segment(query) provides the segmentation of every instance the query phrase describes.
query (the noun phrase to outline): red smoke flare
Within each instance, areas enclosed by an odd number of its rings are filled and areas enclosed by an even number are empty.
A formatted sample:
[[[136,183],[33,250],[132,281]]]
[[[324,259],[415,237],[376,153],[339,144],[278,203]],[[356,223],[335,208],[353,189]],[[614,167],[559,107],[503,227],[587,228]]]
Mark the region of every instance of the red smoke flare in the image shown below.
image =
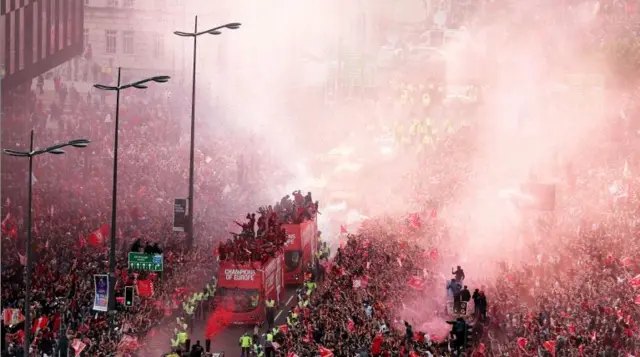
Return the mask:
[[[232,312],[227,309],[218,306],[210,316],[208,320],[205,333],[206,339],[211,339],[216,336],[228,326],[232,323]]]

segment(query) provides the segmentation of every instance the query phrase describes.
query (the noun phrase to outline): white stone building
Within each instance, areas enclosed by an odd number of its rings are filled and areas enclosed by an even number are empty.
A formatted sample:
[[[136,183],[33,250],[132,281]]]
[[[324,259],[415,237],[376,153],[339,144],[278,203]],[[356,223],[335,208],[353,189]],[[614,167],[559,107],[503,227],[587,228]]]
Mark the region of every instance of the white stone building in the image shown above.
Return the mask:
[[[85,52],[90,48],[92,61],[101,66],[103,71],[122,67],[127,74],[143,75],[166,74],[182,77],[182,73],[186,68],[186,60],[190,64],[190,41],[174,36],[172,31],[190,29],[193,21],[186,27],[186,13],[185,0],[85,0],[84,42],[86,47]]]

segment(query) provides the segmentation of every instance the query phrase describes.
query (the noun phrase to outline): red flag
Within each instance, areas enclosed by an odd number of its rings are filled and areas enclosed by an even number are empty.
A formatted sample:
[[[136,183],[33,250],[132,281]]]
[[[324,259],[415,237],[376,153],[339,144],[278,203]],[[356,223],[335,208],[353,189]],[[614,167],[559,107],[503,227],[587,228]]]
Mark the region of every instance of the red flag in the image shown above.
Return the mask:
[[[575,325],[571,324],[568,326],[568,330],[571,335],[575,335],[576,333],[576,329]]]
[[[318,351],[320,355],[320,357],[334,357],[334,355],[332,351],[322,346],[318,346]]]
[[[528,342],[526,338],[520,337],[517,339],[517,343],[518,347],[519,347],[524,350],[526,347],[527,342]]]
[[[60,330],[61,322],[61,317],[59,312],[56,312],[54,315],[53,325],[52,329],[54,330],[52,331],[58,331]]]
[[[584,356],[584,345],[580,344],[578,348],[579,356],[582,356],[580,357]]]
[[[348,232],[345,226],[344,225],[340,225],[340,234],[348,234]]]
[[[75,352],[75,356],[79,356],[86,347],[86,344],[84,343],[79,339],[74,339],[71,346]]]
[[[546,341],[543,343],[543,347],[553,356],[555,356],[555,341]]]
[[[629,283],[635,288],[640,287],[640,274],[636,275],[638,276],[633,277],[635,278],[629,280]]]
[[[136,284],[138,293],[139,296],[148,297],[149,297],[153,296],[154,292],[153,283],[151,280],[137,280]]]
[[[110,230],[110,226],[107,224],[103,224],[100,228],[90,234],[88,238],[88,242],[90,245],[98,247],[98,246],[102,246],[104,245],[105,237],[109,234]]]
[[[24,321],[24,315],[22,314],[20,309],[11,308],[7,308],[3,310],[3,320],[5,325],[16,325]]]
[[[38,331],[47,327],[48,323],[48,318],[45,316],[43,316],[35,320],[32,329],[32,333],[35,335]]]
[[[419,356],[416,352],[412,351],[409,352],[409,357],[419,357]]]
[[[282,331],[284,335],[288,333],[288,325],[284,324],[279,326],[278,327],[279,331]]]
[[[381,349],[383,341],[383,338],[381,334],[377,334],[375,338],[373,340],[371,346],[371,354],[375,356],[381,353]]]
[[[287,357],[299,357],[296,353],[292,352],[288,352]]]

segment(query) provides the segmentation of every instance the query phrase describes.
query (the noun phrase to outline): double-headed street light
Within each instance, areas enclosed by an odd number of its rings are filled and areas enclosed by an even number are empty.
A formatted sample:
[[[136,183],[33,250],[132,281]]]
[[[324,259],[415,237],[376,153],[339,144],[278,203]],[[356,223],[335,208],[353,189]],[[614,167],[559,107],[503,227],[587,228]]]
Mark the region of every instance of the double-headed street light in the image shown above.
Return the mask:
[[[24,338],[24,356],[29,357],[29,349],[31,342],[31,316],[30,312],[31,298],[31,284],[32,262],[31,246],[32,244],[32,196],[33,174],[33,157],[43,154],[51,154],[58,155],[66,153],[62,149],[69,146],[80,148],[87,147],[90,141],[85,139],[78,139],[63,143],[57,144],[47,148],[38,150],[34,150],[34,131],[31,129],[29,151],[20,151],[8,149],[2,149],[3,153],[7,155],[19,157],[26,157],[29,161],[28,184],[28,204],[27,227],[26,258],[26,274],[24,307],[25,325],[24,329],[25,333]]]
[[[116,259],[116,219],[117,197],[117,184],[118,152],[119,116],[120,94],[121,91],[129,88],[146,89],[149,82],[166,83],[171,78],[168,76],[155,76],[127,84],[121,84],[121,68],[118,68],[117,85],[113,86],[95,84],[94,87],[101,90],[112,91],[116,91],[116,109],[115,120],[114,143],[113,180],[112,204],[110,238],[109,277],[110,275],[109,288],[109,308],[111,331],[114,327],[115,301],[115,281]]]
[[[222,30],[227,29],[234,30],[240,28],[241,23],[230,23],[209,29],[209,30],[198,32],[198,19],[196,15],[195,19],[194,32],[191,33],[179,31],[175,31],[174,34],[183,37],[193,37],[193,62],[192,85],[191,122],[190,155],[189,178],[188,207],[188,225],[187,229],[188,239],[188,245],[193,247],[194,239],[194,211],[193,207],[194,195],[194,171],[195,149],[195,109],[196,87],[197,38],[202,35],[206,34],[213,35],[218,35],[222,34]]]

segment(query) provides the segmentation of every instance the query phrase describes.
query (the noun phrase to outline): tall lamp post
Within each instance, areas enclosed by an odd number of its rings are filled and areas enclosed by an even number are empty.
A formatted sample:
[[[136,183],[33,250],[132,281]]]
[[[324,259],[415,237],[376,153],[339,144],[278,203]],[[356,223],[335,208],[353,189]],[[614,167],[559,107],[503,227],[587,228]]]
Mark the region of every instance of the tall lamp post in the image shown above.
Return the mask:
[[[117,85],[113,86],[95,84],[94,87],[100,90],[111,91],[116,91],[116,109],[115,118],[114,141],[113,181],[110,239],[109,276],[109,304],[110,326],[112,331],[114,327],[115,301],[115,281],[116,259],[116,219],[117,197],[117,184],[118,152],[119,116],[120,94],[121,91],[128,88],[145,89],[149,86],[146,85],[147,82],[166,83],[171,78],[168,76],[155,76],[127,84],[121,84],[121,68],[118,68]]]
[[[240,27],[242,23],[230,23],[209,29],[205,31],[198,32],[198,16],[195,17],[194,32],[190,32],[175,31],[174,34],[181,37],[193,37],[193,62],[192,85],[191,121],[190,155],[189,178],[188,207],[188,225],[187,229],[188,239],[188,245],[193,247],[194,239],[194,211],[193,207],[194,195],[194,171],[195,149],[195,111],[196,89],[196,73],[197,51],[197,38],[202,35],[206,34],[213,35],[218,35],[222,34],[221,30],[226,29],[236,30]]]
[[[31,290],[32,260],[31,248],[32,242],[32,196],[33,174],[33,157],[43,154],[52,154],[57,155],[66,153],[62,148],[70,146],[80,148],[87,147],[90,141],[85,139],[80,139],[58,144],[39,150],[34,150],[34,131],[31,129],[29,151],[19,151],[8,149],[2,149],[3,153],[7,155],[19,157],[26,157],[29,161],[28,184],[28,209],[27,220],[26,265],[25,300],[24,303],[25,315],[24,356],[29,357],[29,349],[31,342],[31,316],[30,312],[31,298]]]

